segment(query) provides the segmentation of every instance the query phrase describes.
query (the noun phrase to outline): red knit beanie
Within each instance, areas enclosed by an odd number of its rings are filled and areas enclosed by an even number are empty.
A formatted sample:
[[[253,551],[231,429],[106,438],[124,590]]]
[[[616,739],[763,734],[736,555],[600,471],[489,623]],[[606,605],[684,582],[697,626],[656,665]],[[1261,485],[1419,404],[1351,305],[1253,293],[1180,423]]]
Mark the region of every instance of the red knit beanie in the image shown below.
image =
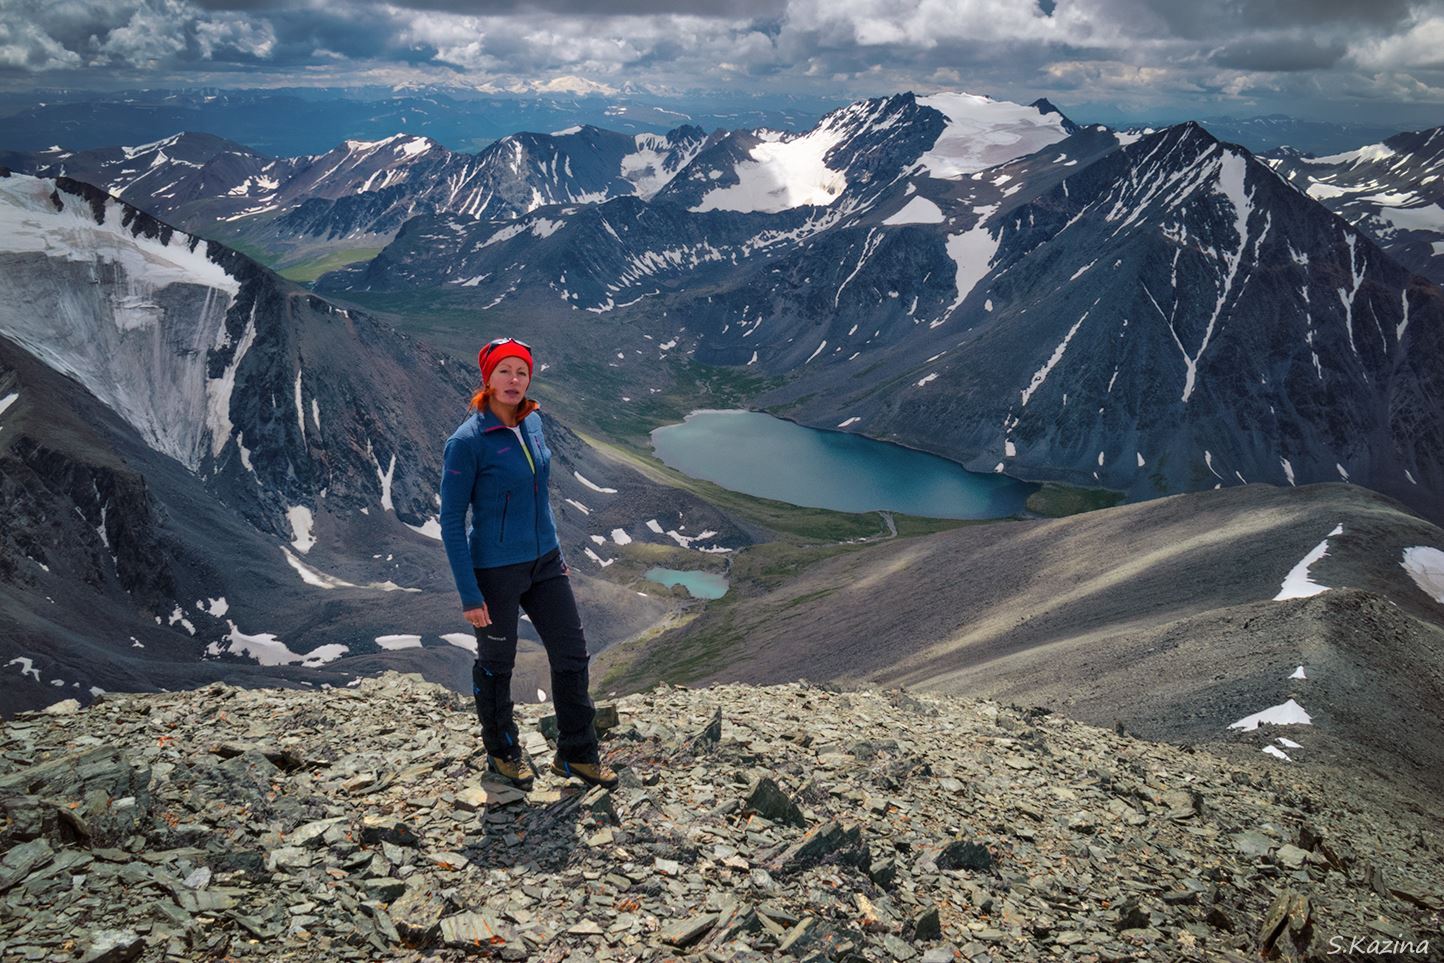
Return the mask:
[[[534,372],[533,358],[530,349],[525,345],[513,339],[509,339],[500,344],[493,342],[487,344],[479,351],[478,360],[482,376],[482,387],[486,387],[495,368],[504,359],[510,357],[521,359],[526,363],[529,374]]]

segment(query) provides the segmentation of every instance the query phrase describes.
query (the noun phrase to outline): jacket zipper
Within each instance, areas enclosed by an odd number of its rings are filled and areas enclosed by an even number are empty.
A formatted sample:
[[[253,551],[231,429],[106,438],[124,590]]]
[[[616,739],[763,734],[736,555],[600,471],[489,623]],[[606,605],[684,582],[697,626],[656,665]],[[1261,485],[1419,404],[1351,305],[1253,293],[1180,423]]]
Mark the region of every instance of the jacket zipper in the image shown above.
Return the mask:
[[[509,508],[510,492],[504,493],[504,505],[501,520],[500,532],[498,542],[500,544],[504,543],[505,528],[507,519],[507,515]]]
[[[541,555],[540,528],[539,483],[539,474],[535,455],[530,460],[533,478],[534,535],[537,547],[537,557]],[[529,453],[532,446],[523,442]]]

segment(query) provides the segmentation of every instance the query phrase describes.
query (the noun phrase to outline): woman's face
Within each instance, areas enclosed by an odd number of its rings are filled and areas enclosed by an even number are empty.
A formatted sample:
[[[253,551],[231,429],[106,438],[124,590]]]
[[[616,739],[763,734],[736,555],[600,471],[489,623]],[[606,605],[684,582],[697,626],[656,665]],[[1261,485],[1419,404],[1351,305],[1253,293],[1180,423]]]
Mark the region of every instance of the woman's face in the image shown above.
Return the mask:
[[[524,396],[530,380],[529,369],[525,362],[518,358],[504,358],[495,366],[488,384],[493,396],[503,403],[510,405],[518,404]]]

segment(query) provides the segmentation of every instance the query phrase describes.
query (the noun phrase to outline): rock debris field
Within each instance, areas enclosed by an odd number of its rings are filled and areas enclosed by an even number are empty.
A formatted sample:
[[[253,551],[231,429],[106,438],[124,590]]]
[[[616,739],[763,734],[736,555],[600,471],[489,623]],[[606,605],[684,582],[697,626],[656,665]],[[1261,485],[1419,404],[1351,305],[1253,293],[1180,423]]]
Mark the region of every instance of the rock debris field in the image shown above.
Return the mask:
[[[15,717],[0,730],[0,958],[6,961],[253,959],[300,960],[834,960],[871,961],[1440,959],[1443,880],[1439,815],[1265,759],[1251,770],[1218,757],[989,701],[803,684],[657,689],[599,705],[605,757],[623,776],[612,793],[550,774],[546,704],[517,707],[540,776],[528,795],[484,779],[473,706],[457,693],[393,671],[349,690],[245,690],[220,684],[188,693],[108,694],[84,710],[72,702]]]

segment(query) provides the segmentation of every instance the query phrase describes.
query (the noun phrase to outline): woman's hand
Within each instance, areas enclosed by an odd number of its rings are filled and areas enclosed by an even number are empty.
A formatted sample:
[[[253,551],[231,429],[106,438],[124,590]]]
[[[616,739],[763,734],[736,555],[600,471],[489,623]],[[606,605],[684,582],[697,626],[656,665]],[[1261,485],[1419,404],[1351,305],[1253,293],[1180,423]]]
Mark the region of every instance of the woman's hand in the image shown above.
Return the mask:
[[[562,561],[560,571],[563,576],[570,576],[570,569],[568,565],[565,561]]]
[[[483,628],[489,626],[491,622],[487,605],[483,603],[482,607],[465,610],[463,614],[468,623],[475,628]]]

